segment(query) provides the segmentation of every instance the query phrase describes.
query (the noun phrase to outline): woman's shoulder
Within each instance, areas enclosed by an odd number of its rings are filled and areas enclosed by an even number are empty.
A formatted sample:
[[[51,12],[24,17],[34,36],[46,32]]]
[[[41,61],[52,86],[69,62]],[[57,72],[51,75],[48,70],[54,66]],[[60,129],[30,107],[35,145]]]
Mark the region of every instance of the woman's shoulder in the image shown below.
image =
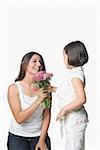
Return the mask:
[[[9,85],[8,90],[9,93],[18,93],[18,92],[17,88],[16,83],[13,83]]]

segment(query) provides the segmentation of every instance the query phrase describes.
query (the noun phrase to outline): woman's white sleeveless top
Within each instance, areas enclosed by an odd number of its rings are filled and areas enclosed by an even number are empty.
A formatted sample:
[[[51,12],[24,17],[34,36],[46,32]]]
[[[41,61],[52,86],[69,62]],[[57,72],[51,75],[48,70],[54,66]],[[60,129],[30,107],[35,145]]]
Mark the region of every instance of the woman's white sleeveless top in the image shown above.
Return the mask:
[[[35,137],[40,135],[41,133],[42,124],[43,118],[43,113],[44,109],[42,104],[40,104],[40,106],[35,110],[37,111],[33,112],[32,116],[27,119],[27,120],[20,124],[16,122],[16,121],[13,117],[10,128],[10,133],[21,136],[28,137]],[[19,94],[20,102],[21,102],[21,106],[23,110],[28,108],[37,98],[37,96],[32,96],[34,97],[27,96],[24,94],[24,90],[22,86],[21,86],[19,81],[15,83],[17,86]]]

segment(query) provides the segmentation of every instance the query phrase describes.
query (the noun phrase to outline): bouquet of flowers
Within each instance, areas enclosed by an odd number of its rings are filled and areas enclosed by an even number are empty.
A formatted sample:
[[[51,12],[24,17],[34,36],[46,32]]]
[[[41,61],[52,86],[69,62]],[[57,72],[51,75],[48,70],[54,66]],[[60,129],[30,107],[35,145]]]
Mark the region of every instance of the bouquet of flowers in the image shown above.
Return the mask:
[[[49,88],[51,77],[54,75],[51,73],[47,73],[44,71],[40,71],[36,73],[33,77],[33,79],[35,83],[33,85],[33,90],[32,88],[33,92],[34,92],[38,90],[39,88],[43,88],[43,89],[48,91],[48,86]],[[51,106],[51,102],[50,98],[45,98],[43,102],[44,109],[45,108],[50,108]]]

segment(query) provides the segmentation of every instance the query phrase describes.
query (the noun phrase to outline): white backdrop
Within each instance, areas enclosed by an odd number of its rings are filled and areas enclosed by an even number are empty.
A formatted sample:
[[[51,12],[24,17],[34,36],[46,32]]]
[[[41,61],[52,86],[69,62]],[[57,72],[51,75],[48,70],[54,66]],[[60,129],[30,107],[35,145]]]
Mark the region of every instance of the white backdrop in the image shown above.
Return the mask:
[[[6,145],[8,132],[12,115],[9,108],[7,100],[7,89],[9,85],[14,81],[19,72],[19,68],[20,62],[24,54],[31,51],[36,51],[43,55],[48,72],[52,72],[54,75],[52,82],[52,85],[59,85],[59,84],[64,76],[65,71],[65,67],[63,63],[63,58],[62,51],[65,44],[74,40],[81,40],[86,45],[89,55],[89,62],[84,66],[87,84],[86,85],[87,101],[86,105],[85,105],[89,115],[89,123],[86,132],[86,150],[100,150],[100,141],[99,143],[100,135],[100,130],[99,132],[100,124],[100,116],[99,118],[100,110],[100,95],[99,88],[100,90],[99,80],[99,76],[100,70],[98,65],[99,63],[100,54],[99,50],[100,46],[99,42],[100,24],[99,13],[100,15],[100,2],[90,1],[59,1],[34,1],[17,1],[13,0],[13,1],[6,0],[0,3],[0,62],[0,66],[1,70],[0,75],[0,134],[0,150],[7,150]],[[62,144],[59,133],[58,124],[55,120],[58,109],[57,104],[57,99],[55,95],[53,95],[53,99],[52,116],[51,122],[49,130],[49,134],[51,138],[52,144],[52,150],[63,150]]]

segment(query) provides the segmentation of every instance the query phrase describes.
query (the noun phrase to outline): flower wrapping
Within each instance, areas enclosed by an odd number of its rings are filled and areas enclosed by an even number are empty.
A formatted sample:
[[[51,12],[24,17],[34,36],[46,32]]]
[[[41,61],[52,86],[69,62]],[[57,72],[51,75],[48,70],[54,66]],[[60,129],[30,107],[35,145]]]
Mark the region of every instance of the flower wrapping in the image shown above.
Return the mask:
[[[44,88],[43,89],[48,91],[49,85],[50,87],[50,83],[51,77],[54,75],[51,73],[47,73],[44,71],[40,71],[36,73],[33,77],[34,84],[33,85],[32,91],[35,92],[40,88]],[[48,97],[44,99],[43,104],[44,108],[50,108],[51,106],[51,102],[50,97]]]

